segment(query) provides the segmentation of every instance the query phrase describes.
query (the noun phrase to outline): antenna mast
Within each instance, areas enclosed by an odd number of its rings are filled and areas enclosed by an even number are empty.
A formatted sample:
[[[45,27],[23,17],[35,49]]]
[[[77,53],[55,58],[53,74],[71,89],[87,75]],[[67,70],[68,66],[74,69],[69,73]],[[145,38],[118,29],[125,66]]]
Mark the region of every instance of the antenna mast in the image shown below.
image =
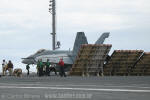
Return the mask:
[[[52,15],[52,34],[51,32],[52,38],[52,49],[55,50],[56,48],[56,42],[55,44],[56,40],[56,4],[55,0],[50,0],[49,8],[50,6],[49,11]]]
[[[50,0],[49,8],[50,6],[49,11],[52,15],[52,34],[51,32],[52,38],[52,50],[56,50],[56,49],[60,48],[60,44],[61,46],[60,41],[57,41],[57,44],[56,41],[56,0]],[[56,48],[56,46],[57,46],[57,47]]]

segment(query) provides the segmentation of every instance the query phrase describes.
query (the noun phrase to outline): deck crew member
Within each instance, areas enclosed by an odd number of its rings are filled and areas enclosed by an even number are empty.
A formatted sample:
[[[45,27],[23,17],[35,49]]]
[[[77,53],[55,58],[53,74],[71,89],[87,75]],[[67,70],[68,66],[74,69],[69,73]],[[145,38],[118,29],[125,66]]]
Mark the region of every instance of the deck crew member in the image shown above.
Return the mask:
[[[29,72],[30,67],[28,63],[26,66],[27,74],[28,77],[30,73]]]
[[[12,77],[13,67],[13,62],[12,64],[11,60],[9,60],[8,65],[7,64],[8,68],[10,77],[11,75]]]
[[[60,76],[63,77],[63,76],[66,77],[66,75],[64,69],[64,62],[62,58],[61,58],[59,62],[60,70]]]
[[[38,61],[38,66],[39,72],[39,76],[43,76],[43,64],[42,60],[40,61]]]
[[[46,76],[50,76],[50,63],[48,58],[47,61],[45,65],[46,65]]]
[[[5,67],[7,66],[7,62],[4,60],[3,59],[2,66],[2,74],[4,77],[5,73]]]

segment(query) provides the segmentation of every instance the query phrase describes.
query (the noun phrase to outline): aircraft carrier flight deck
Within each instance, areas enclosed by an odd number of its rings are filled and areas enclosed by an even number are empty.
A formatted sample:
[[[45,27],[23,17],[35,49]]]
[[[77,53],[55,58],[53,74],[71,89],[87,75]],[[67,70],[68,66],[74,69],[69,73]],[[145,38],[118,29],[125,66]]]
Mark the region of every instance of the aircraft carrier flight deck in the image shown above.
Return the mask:
[[[10,77],[6,76],[0,78],[0,100],[149,100],[150,96],[150,77],[142,76],[124,76],[118,77],[120,76],[106,77],[87,77],[69,76],[64,78],[57,76],[43,77],[29,76],[31,77],[23,76],[22,78],[18,78],[13,76]]]

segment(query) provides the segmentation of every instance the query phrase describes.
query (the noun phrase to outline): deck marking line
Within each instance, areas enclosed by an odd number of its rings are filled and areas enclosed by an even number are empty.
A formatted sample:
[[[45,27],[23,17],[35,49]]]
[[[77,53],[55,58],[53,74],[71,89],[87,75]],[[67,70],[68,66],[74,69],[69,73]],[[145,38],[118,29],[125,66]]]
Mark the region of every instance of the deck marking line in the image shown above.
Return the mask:
[[[10,86],[0,86],[0,88],[7,89],[5,88],[10,89],[46,89],[61,90],[76,90],[91,91],[98,91],[113,92],[145,92],[150,93],[150,90],[141,90],[137,89],[139,90],[133,89],[111,89],[97,88],[75,88],[61,87],[24,87]]]

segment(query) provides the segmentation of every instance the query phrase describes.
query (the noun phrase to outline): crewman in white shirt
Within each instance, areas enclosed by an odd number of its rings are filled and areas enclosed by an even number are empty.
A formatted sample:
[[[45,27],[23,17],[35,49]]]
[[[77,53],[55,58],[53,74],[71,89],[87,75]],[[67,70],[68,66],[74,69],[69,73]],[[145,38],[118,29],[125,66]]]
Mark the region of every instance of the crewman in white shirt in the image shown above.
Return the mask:
[[[7,62],[4,60],[3,59],[2,66],[2,75],[4,76],[6,71],[5,70],[6,65],[7,67]]]

